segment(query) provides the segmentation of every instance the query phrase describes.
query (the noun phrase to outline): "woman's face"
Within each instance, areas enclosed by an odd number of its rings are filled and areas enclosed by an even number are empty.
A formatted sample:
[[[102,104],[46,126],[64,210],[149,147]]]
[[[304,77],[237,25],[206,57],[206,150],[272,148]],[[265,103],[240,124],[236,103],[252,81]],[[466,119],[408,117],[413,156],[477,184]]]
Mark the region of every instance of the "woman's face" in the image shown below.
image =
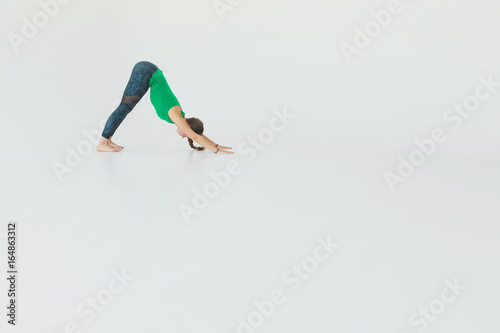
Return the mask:
[[[186,137],[186,133],[185,135],[178,127],[177,129],[177,133],[183,138],[184,138]]]

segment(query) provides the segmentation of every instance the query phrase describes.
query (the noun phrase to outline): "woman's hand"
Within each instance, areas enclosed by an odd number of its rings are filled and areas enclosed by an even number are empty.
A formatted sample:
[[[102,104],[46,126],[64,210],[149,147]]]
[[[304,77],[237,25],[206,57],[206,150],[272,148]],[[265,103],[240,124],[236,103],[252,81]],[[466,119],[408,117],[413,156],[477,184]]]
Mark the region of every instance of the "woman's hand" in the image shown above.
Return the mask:
[[[217,146],[218,151],[216,151],[216,154],[234,154],[234,152],[227,150],[226,150],[219,145],[220,146]],[[229,147],[224,147],[230,149],[232,148]]]
[[[234,154],[234,152],[230,151],[228,151],[228,149],[232,149],[232,147],[228,147],[217,144],[214,146],[218,149],[217,153],[228,154]]]

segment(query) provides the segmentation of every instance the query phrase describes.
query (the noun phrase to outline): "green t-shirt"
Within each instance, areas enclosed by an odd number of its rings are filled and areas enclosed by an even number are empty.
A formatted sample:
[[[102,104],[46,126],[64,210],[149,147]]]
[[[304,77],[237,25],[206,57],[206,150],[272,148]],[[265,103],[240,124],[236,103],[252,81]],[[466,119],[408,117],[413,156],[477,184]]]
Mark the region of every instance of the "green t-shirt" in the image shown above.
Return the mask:
[[[162,71],[159,68],[152,76],[149,81],[149,85],[151,89],[150,94],[150,99],[155,109],[158,116],[162,119],[170,123],[173,123],[168,114],[168,112],[171,108],[175,106],[180,106],[181,110],[182,117],[186,116],[179,103],[175,95],[174,95],[165,78]]]

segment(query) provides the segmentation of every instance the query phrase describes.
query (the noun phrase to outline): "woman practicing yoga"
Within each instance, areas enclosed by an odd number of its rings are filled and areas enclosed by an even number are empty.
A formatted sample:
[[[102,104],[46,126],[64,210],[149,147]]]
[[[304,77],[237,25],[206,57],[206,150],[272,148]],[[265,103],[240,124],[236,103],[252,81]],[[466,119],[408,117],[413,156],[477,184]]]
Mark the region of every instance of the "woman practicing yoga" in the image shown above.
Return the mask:
[[[124,146],[120,146],[112,142],[111,139],[116,130],[125,118],[142,98],[151,86],[150,98],[158,116],[162,119],[177,126],[177,133],[183,138],[187,137],[189,145],[194,149],[199,150],[207,149],[220,154],[234,154],[234,152],[230,151],[231,147],[227,147],[216,144],[204,135],[204,127],[202,122],[197,118],[184,118],[184,113],[177,99],[170,88],[161,70],[155,65],[146,61],[140,61],[134,67],[130,79],[127,85],[120,104],[107,120],[106,124],[101,137],[97,145],[97,151],[106,152],[116,152],[122,150]],[[193,141],[194,141],[203,147],[198,147],[194,146]]]

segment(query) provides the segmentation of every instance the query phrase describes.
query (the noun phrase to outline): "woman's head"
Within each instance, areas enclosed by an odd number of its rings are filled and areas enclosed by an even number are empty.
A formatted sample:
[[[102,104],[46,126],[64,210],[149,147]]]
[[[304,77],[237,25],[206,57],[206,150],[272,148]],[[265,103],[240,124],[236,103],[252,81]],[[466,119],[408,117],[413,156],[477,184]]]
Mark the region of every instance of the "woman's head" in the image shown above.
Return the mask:
[[[191,128],[196,134],[201,135],[203,134],[204,130],[204,126],[202,121],[197,118],[191,117],[193,118],[187,118],[186,121]],[[188,138],[188,142],[191,148],[195,149],[200,151],[206,149],[203,147],[198,147],[194,146],[192,138]],[[177,131],[179,135],[184,138],[186,136],[179,128]]]

